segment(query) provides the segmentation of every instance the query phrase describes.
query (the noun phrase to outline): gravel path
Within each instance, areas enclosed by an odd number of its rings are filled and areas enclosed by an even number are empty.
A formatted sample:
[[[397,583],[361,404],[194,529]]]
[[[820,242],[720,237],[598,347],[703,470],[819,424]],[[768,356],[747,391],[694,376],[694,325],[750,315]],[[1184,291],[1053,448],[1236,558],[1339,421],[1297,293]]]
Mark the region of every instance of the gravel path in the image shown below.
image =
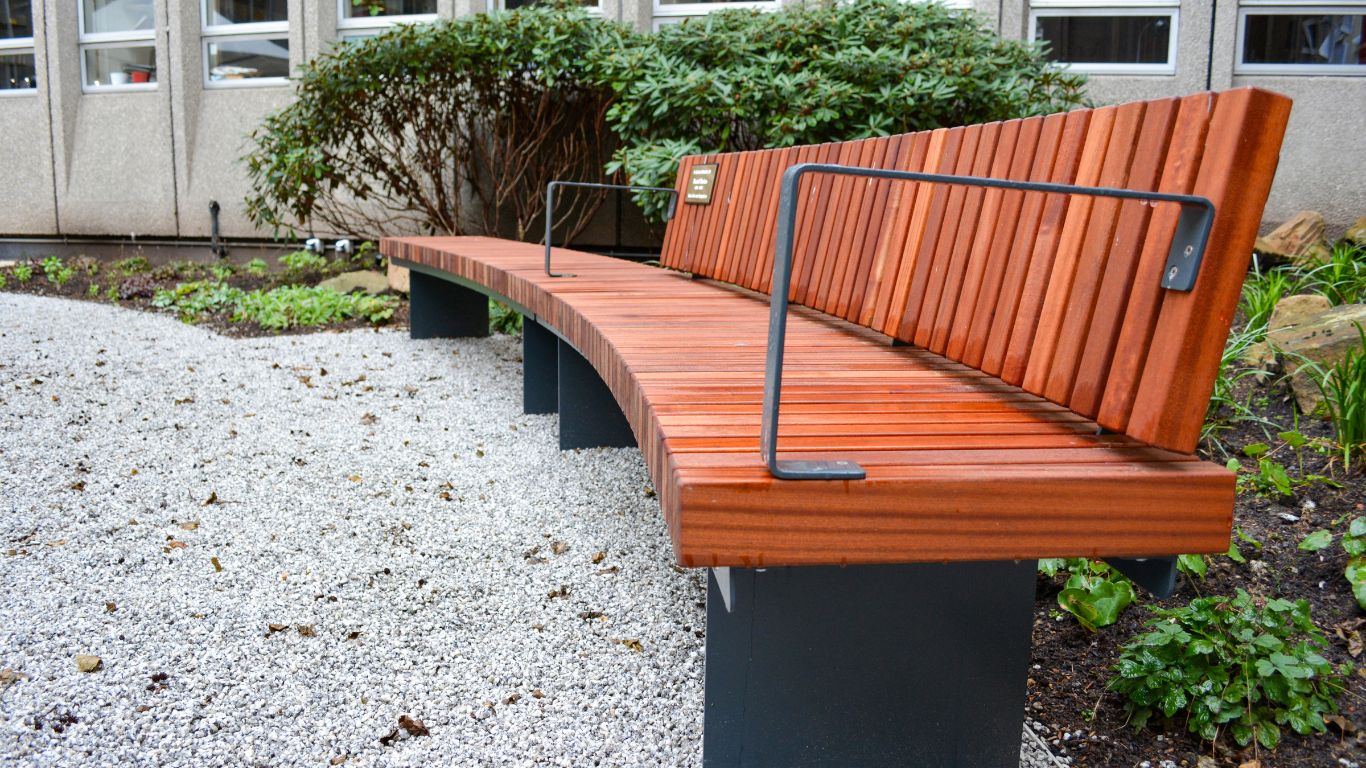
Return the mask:
[[[704,572],[676,570],[648,475],[636,450],[557,451],[555,417],[521,415],[517,340],[413,341],[395,330],[232,341],[162,317],[87,303],[0,294],[0,670],[0,710],[0,764],[217,766],[426,765],[699,766],[703,678]],[[1025,738],[1025,766],[1054,765],[1034,739]],[[402,715],[421,722],[429,735],[414,735],[398,725]],[[77,655],[99,656],[97,671],[80,672]]]

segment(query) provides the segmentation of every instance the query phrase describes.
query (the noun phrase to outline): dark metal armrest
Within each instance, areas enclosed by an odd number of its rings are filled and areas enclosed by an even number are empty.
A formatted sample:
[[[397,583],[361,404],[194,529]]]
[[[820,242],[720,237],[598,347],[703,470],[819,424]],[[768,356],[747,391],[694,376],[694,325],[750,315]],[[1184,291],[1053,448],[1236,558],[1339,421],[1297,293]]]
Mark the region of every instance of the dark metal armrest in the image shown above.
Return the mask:
[[[771,305],[761,432],[761,454],[772,475],[780,479],[856,480],[866,477],[863,468],[853,461],[779,461],[777,457],[778,427],[783,357],[795,235],[799,181],[809,172],[1035,192],[1071,194],[1180,204],[1181,211],[1161,282],[1164,289],[1189,292],[1193,287],[1213,221],[1214,205],[1204,197],[1132,190],[925,173],[814,163],[803,163],[789,167],[782,176],[770,301]]]
[[[670,201],[665,216],[665,221],[671,220],[675,212],[678,194],[675,189],[649,186],[612,184],[585,182],[563,181],[556,180],[548,183],[546,195],[545,254],[545,273],[551,277],[574,277],[569,273],[556,273],[551,270],[551,242],[555,194],[556,186],[576,187],[638,191],[657,191],[670,193]]]

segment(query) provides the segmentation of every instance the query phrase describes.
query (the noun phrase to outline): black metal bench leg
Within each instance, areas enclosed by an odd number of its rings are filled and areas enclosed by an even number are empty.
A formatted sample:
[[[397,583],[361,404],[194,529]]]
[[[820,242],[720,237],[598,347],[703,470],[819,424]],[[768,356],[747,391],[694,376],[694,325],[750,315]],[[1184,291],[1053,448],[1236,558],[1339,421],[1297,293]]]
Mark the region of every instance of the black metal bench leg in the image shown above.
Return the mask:
[[[488,297],[481,293],[449,281],[414,270],[410,274],[410,337],[416,339],[435,338],[484,337],[489,335]]]
[[[560,419],[560,448],[564,450],[594,447],[633,447],[637,444],[628,422],[607,386],[590,363],[570,344],[558,338],[558,404]]]
[[[715,570],[710,573],[707,605],[704,758],[706,768],[741,766],[892,766],[993,768],[1018,765],[1030,650],[1036,562],[1017,562]]]
[[[524,318],[523,329],[523,386],[524,414],[542,414],[555,413],[558,409],[558,338],[548,329],[530,318]]]

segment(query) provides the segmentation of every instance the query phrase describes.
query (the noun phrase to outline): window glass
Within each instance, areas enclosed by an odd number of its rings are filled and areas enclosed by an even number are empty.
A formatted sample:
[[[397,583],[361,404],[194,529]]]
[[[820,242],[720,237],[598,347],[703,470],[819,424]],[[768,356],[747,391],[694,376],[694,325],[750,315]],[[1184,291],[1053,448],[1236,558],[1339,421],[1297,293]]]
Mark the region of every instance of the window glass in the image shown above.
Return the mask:
[[[206,26],[213,26],[238,24],[288,21],[287,0],[207,0]]]
[[[156,24],[155,10],[152,6],[152,0],[82,0],[82,17],[85,22],[85,33],[94,35],[103,32],[132,32],[152,29]]]
[[[33,37],[33,26],[31,6],[30,0],[0,0],[0,39],[29,38]]]
[[[156,82],[155,49],[150,46],[119,46],[115,47],[84,48],[86,86],[95,88],[111,86],[145,85]]]
[[[1062,63],[1169,64],[1171,16],[1164,14],[1151,16],[1041,15],[1036,17],[1035,40],[1048,42],[1050,59]]]
[[[37,87],[36,68],[34,54],[30,52],[14,53],[0,52],[0,90],[32,89]]]
[[[284,78],[289,76],[289,42],[287,37],[263,39],[225,37],[210,40],[206,45],[209,81],[225,83],[260,78]]]
[[[1256,64],[1359,65],[1366,64],[1366,46],[1363,42],[1363,25],[1366,15],[1306,14],[1248,14],[1245,18],[1243,52],[1243,63]]]
[[[402,15],[428,15],[437,13],[436,0],[344,0],[343,7],[345,18],[365,18],[377,16]]]

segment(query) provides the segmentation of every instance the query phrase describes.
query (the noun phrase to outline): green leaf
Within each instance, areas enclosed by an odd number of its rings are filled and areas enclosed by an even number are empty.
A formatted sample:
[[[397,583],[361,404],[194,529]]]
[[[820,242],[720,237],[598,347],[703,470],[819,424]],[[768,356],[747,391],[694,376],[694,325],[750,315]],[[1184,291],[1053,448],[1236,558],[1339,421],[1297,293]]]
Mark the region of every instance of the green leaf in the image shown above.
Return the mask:
[[[1298,547],[1301,551],[1319,551],[1328,547],[1333,542],[1333,534],[1327,530],[1318,530],[1311,533],[1299,542]]]
[[[1346,567],[1345,575],[1352,589],[1353,594],[1360,607],[1366,610],[1366,559],[1357,557],[1351,560]]]
[[[1180,571],[1189,575],[1197,576],[1203,580],[1206,575],[1208,568],[1208,562],[1204,555],[1191,555],[1178,555],[1177,560],[1177,566]]]
[[[1265,443],[1253,443],[1244,447],[1242,451],[1244,455],[1250,458],[1256,458],[1262,456],[1270,450],[1270,446]]]

